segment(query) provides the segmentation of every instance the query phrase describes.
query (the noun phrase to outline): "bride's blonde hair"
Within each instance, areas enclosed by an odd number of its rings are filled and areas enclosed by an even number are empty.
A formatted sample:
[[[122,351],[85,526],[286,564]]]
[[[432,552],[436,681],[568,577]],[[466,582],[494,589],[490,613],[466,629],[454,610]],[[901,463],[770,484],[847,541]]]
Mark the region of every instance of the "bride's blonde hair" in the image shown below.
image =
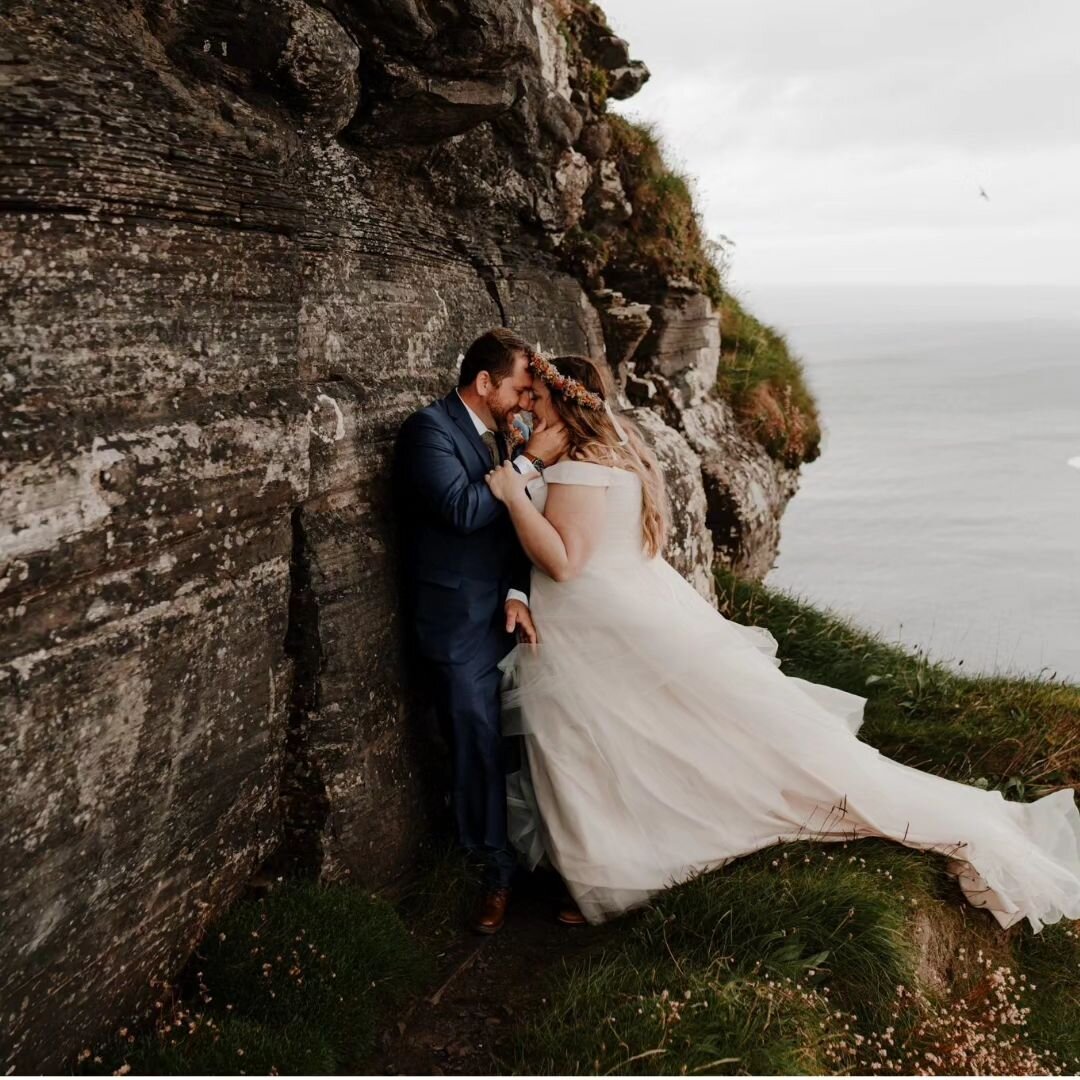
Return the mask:
[[[577,355],[551,357],[549,361],[559,373],[581,384],[585,390],[601,399],[605,407],[598,409],[560,391],[558,387],[548,383],[553,405],[565,425],[569,439],[568,457],[572,460],[588,461],[626,469],[640,477],[642,490],[642,528],[644,549],[651,558],[663,550],[669,526],[667,497],[663,475],[656,457],[645,442],[637,425],[624,415],[615,420],[609,410],[609,386],[599,366],[586,357]]]

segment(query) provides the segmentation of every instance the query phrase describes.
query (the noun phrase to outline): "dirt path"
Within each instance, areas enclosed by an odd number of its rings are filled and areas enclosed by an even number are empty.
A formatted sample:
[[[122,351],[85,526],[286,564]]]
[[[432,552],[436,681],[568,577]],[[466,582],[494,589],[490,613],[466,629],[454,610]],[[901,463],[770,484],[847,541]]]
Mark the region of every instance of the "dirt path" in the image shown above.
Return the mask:
[[[429,987],[385,1026],[377,1042],[378,1049],[360,1072],[367,1075],[418,1075],[493,1074],[504,1070],[497,1057],[509,1049],[515,1028],[541,1000],[544,993],[544,976],[564,960],[579,956],[610,934],[610,927],[565,927],[555,921],[552,882],[542,879],[517,886],[504,928],[492,936],[475,935],[462,926],[460,933],[449,932],[439,948],[438,972]]]

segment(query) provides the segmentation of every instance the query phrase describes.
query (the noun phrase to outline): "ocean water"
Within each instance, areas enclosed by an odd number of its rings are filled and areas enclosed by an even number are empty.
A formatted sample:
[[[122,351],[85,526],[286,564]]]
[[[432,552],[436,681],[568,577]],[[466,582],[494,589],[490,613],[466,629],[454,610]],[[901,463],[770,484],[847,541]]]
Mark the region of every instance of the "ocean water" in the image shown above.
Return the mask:
[[[842,613],[887,638],[965,672],[1053,676],[1080,683],[1080,292],[1061,289],[775,288],[744,293],[746,301],[759,317],[785,331],[820,405],[825,431],[822,457],[803,469],[801,486],[784,515],[778,556],[765,582]]]

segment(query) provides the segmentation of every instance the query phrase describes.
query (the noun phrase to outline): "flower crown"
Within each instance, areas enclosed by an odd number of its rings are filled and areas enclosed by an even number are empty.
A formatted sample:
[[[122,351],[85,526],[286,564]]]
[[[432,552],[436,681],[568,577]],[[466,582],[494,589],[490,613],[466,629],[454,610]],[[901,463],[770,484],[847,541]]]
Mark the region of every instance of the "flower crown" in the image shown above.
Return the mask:
[[[602,410],[605,404],[604,399],[597,394],[588,390],[580,381],[561,373],[550,361],[538,354],[533,354],[529,361],[529,367],[542,381],[566,399],[589,409],[597,411]]]

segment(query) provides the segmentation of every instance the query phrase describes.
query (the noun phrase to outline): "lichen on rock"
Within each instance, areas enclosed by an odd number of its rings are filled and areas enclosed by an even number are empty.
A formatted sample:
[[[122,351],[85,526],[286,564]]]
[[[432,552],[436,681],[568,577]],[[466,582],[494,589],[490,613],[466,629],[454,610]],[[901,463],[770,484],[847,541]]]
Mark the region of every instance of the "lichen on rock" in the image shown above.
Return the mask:
[[[7,316],[2,325],[0,593],[3,608],[0,852],[8,872],[1,886],[0,1005],[11,1021],[4,1068],[66,1068],[72,1053],[146,1007],[149,979],[172,976],[212,918],[273,855],[320,877],[381,886],[406,869],[440,805],[424,715],[403,663],[389,469],[395,431],[408,412],[450,387],[463,348],[488,326],[505,322],[548,350],[606,356],[663,464],[677,504],[670,559],[707,596],[713,555],[759,574],[775,549],[775,526],[792,478],[723,423],[710,387],[720,355],[716,313],[703,289],[654,275],[602,283],[569,258],[576,234],[617,237],[639,214],[604,104],[638,89],[648,74],[594,6],[526,0],[462,0],[454,4],[280,0],[12,0],[0,32],[6,167],[0,174],[0,288]]]

